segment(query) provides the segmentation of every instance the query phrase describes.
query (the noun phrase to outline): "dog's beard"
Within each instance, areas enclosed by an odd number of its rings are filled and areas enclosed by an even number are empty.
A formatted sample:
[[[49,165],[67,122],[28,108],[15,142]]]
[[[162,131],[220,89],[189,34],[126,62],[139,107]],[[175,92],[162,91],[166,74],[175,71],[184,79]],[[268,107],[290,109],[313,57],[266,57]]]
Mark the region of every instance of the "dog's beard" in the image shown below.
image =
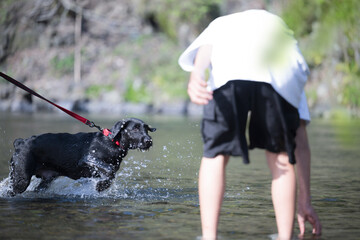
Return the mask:
[[[138,150],[142,152],[146,152],[149,151],[149,148],[144,149],[138,148]]]
[[[137,149],[143,151],[147,151],[151,148],[152,144],[153,143],[149,144],[148,144],[140,142],[141,143],[130,143],[129,145],[129,149]]]

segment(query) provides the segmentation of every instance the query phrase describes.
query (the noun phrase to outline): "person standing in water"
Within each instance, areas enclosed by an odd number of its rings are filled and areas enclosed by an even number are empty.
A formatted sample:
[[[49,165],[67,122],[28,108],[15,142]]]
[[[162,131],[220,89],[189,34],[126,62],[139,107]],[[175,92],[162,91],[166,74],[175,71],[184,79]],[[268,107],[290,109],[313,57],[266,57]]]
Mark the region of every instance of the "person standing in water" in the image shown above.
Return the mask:
[[[188,87],[188,93],[192,102],[204,105],[204,109],[201,129],[204,146],[199,175],[199,196],[203,239],[216,239],[219,219],[225,188],[225,168],[231,156],[242,156],[244,164],[250,162],[248,150],[256,148],[264,149],[268,165],[272,175],[272,185],[271,190],[278,231],[278,239],[291,239],[295,215],[296,195],[296,174],[299,186],[297,215],[301,236],[305,231],[305,221],[309,221],[313,227],[313,234],[321,235],[321,225],[318,217],[311,204],[310,195],[310,152],[306,132],[306,125],[310,120],[304,89],[308,74],[308,67],[299,49],[291,31],[281,18],[264,10],[249,10],[216,18],[209,25],[180,56],[179,64],[183,70],[191,72]],[[249,120],[249,145],[246,139],[246,125]],[[210,76],[206,80],[207,70]]]

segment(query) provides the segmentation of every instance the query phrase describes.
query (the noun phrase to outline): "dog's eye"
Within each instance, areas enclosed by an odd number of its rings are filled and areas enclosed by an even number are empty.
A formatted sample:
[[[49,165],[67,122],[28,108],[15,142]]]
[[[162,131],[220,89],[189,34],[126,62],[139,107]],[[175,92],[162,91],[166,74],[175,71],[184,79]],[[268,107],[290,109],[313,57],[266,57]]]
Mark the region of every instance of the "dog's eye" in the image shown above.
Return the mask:
[[[132,130],[133,132],[137,132],[140,131],[140,127],[139,126],[135,126]]]

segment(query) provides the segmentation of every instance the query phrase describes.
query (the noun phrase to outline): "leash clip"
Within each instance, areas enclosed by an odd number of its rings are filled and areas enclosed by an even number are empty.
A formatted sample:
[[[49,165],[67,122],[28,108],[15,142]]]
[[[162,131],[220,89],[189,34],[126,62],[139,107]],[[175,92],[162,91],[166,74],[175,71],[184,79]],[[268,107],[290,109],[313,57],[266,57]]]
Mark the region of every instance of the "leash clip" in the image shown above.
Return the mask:
[[[89,126],[91,128],[96,127],[99,131],[103,131],[103,130],[100,126],[96,125],[95,124],[93,121],[86,120],[86,123],[85,124]]]

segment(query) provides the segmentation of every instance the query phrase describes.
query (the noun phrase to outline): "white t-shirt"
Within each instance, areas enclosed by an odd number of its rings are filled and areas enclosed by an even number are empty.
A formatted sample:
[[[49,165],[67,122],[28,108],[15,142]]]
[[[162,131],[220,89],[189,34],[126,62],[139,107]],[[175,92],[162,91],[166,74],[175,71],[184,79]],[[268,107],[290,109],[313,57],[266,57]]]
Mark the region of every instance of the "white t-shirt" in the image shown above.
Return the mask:
[[[214,90],[224,85],[229,81],[234,80],[247,80],[265,82],[271,84],[275,90],[291,104],[295,107],[299,109],[300,118],[309,121],[310,117],[305,95],[304,88],[309,72],[308,67],[299,49],[291,31],[286,25],[280,17],[263,10],[250,10],[220,17],[211,22],[208,27],[204,30],[182,54],[179,59],[179,64],[183,70],[191,72],[193,70],[195,57],[200,46],[205,45],[212,45],[211,66],[210,76],[208,82],[209,90]]]

